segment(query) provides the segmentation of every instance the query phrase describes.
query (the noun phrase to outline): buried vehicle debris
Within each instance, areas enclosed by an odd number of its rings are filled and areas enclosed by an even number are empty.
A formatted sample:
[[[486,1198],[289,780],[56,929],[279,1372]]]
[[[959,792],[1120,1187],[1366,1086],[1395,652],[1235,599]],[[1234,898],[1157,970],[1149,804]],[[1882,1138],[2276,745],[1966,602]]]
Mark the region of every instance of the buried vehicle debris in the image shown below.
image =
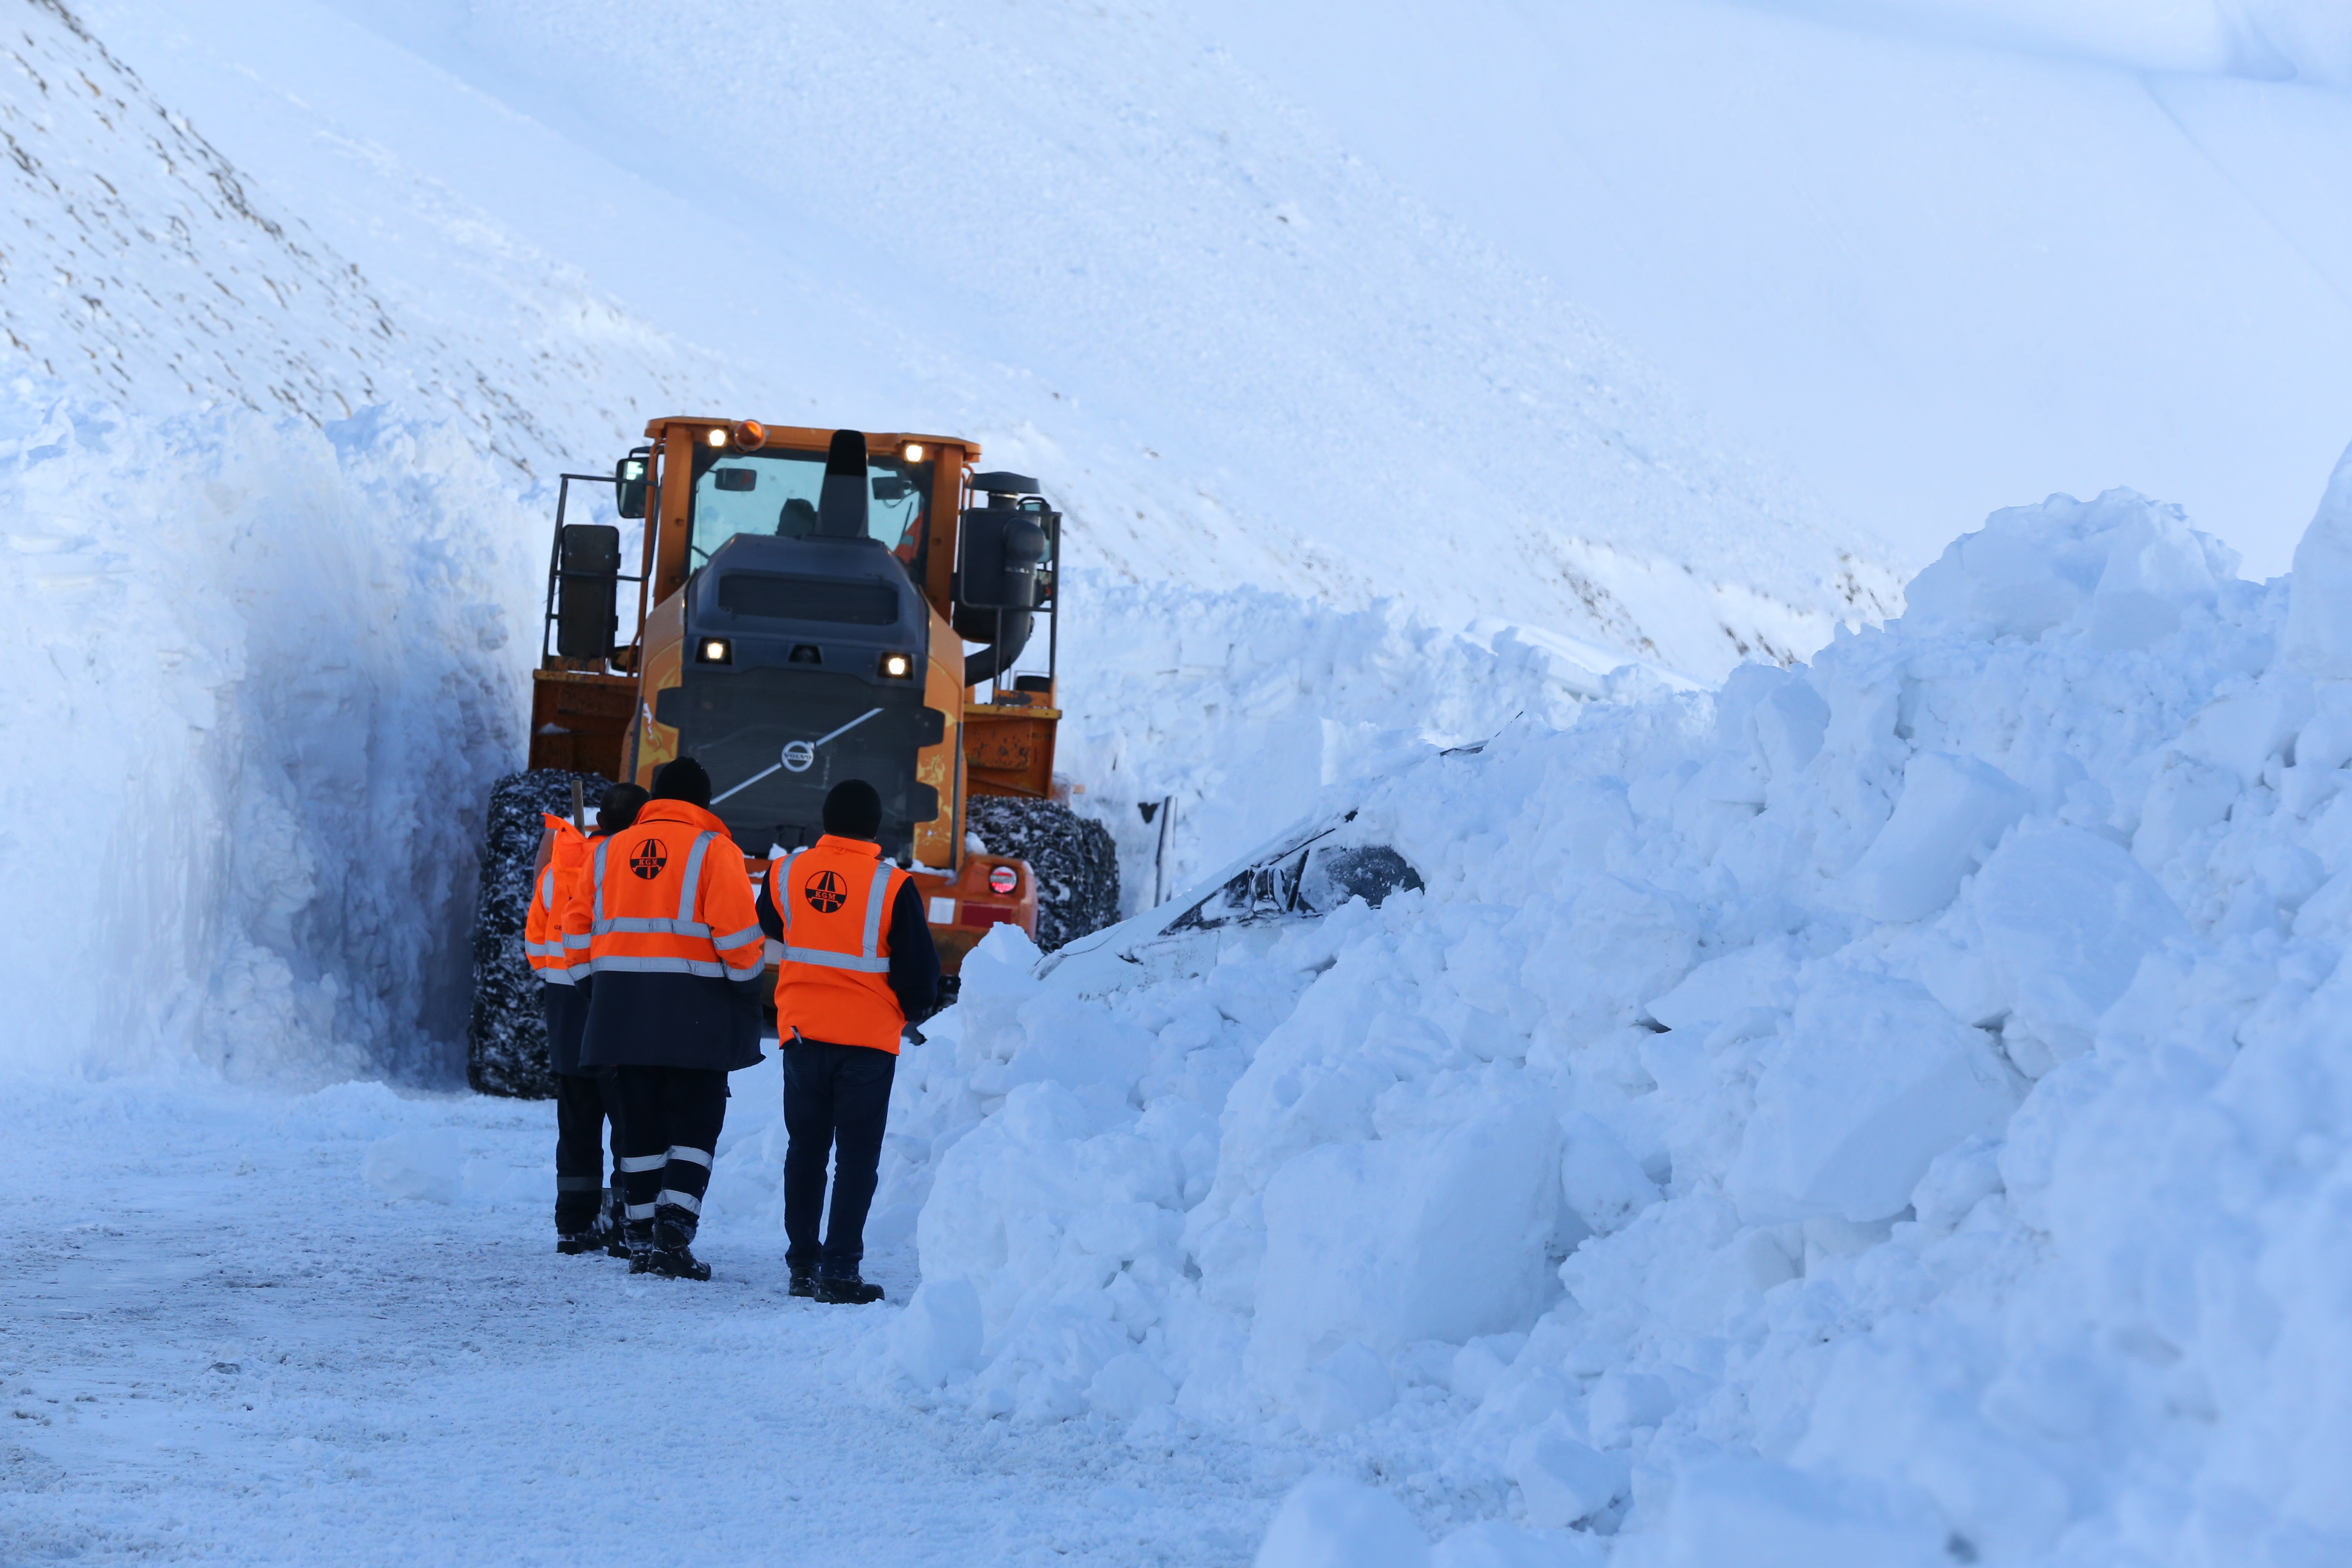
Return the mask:
[[[1320,916],[1357,896],[1377,908],[1393,892],[1424,886],[1419,875],[1396,849],[1385,844],[1352,845],[1323,842],[1338,830],[1332,826],[1239,870],[1207,897],[1190,906],[1161,929],[1166,932],[1281,919]]]
[[[1423,879],[1395,847],[1384,842],[1365,842],[1349,830],[1359,815],[1353,811],[1292,831],[1220,871],[1215,878],[1157,909],[1075,941],[1045,959],[1034,972],[1042,979],[1066,960],[1130,960],[1147,944],[1196,931],[1274,921],[1319,918],[1359,897],[1375,909],[1398,892],[1423,889]]]

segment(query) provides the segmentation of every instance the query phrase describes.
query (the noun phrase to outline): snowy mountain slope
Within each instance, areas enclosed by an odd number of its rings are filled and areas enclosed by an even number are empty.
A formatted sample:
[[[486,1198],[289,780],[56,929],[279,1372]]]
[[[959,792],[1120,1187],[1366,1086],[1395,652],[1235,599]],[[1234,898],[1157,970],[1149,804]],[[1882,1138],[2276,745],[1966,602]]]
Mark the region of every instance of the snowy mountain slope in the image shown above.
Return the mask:
[[[1801,496],[1720,445],[1652,377],[1549,289],[1396,195],[1175,20],[1088,7],[1011,7],[982,29],[919,5],[776,14],[756,28],[699,10],[666,15],[659,49],[639,47],[636,9],[591,6],[325,6],[299,0],[212,0],[194,9],[103,0],[89,15],[151,51],[139,61],[267,180],[352,211],[335,236],[362,255],[365,193],[382,171],[331,150],[361,143],[514,223],[681,338],[725,341],[749,399],[778,414],[971,431],[1001,459],[1052,479],[1086,559],[1129,578],[1200,587],[1276,586],[1352,606],[1402,594],[1442,625],[1488,613],[1714,674],[1750,649],[1813,647],[1834,616],[1877,614],[1894,589],[1859,530],[1826,528]],[[373,266],[445,267],[432,251]],[[495,129],[504,158],[474,155]]]
[[[2352,100],[2310,81],[2347,83],[2342,5],[1922,0],[1535,5],[1484,0],[1443,8],[1348,5],[1313,0],[1272,8],[1199,0],[1205,26],[1358,156],[1564,293],[1664,369],[1727,429],[1765,447],[1831,507],[1893,538],[1905,573],[1930,560],[1960,521],[2055,491],[2089,495],[2120,481],[2179,500],[2264,574],[2283,569],[2322,473],[2352,428],[2352,394],[2340,372],[2352,341]]]
[[[1147,925],[1035,964],[1014,932],[994,937],[959,1007],[901,1070],[880,1211],[915,1224],[925,1286],[869,1375],[926,1402],[1020,1420],[1112,1419],[1148,1445],[1229,1426],[1397,1489],[1439,1529],[1493,1513],[1559,1535],[1518,1550],[1631,1565],[2338,1562],[2352,1547],[2334,1373],[2345,1361],[2347,1098],[2337,990],[2352,940],[2347,832],[2352,452],[2285,580],[2257,586],[2178,512],[2126,491],[1998,514],[1911,585],[1909,613],[1787,672],[1749,666],[1719,691],[1587,707],[1567,729],[1517,724],[1481,752],[1427,759],[1364,791],[1349,835],[1400,847],[1428,887],[1317,920],[1152,939]],[[755,1208],[775,1180],[766,1152],[739,1145],[713,1196]]]
[[[529,475],[650,403],[684,395],[715,375],[584,287],[578,274],[523,253],[478,214],[462,214],[478,273],[499,276],[505,311],[463,318],[443,300],[425,312],[411,310],[305,224],[296,205],[264,190],[144,83],[76,14],[61,5],[26,4],[5,47],[11,69],[0,82],[0,125],[7,134],[10,230],[0,316],[23,369],[145,413],[227,404],[319,425],[397,400],[419,416],[457,419],[478,445]]]

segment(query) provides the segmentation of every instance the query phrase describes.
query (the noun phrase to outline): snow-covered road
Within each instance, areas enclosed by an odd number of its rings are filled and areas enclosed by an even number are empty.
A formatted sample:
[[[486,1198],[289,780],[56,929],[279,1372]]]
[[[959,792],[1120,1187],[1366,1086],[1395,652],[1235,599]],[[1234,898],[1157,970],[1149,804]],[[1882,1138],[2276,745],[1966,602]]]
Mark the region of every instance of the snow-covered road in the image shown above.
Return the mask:
[[[1294,1473],[1213,1436],[1137,1449],[1108,1422],[1022,1426],[921,1411],[858,1392],[859,1352],[898,1312],[820,1307],[785,1296],[782,1236],[748,1221],[706,1228],[709,1288],[629,1279],[620,1260],[558,1257],[541,1200],[553,1107],[452,1096],[401,1100],[379,1085],[350,1084],[302,1098],[148,1082],[33,1091],[14,1117],[27,1188],[0,1237],[0,1560],[551,1563],[1243,1563]],[[362,1180],[366,1150],[391,1125],[455,1140],[469,1157],[456,1202],[390,1198]],[[912,1284],[910,1248],[872,1268],[900,1299]]]

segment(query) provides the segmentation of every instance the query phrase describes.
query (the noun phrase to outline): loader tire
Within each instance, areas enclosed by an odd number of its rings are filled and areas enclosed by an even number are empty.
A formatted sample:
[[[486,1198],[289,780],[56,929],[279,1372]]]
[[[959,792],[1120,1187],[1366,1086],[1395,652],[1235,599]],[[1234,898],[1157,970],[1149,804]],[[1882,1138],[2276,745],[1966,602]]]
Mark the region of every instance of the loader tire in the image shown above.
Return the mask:
[[[1036,881],[1038,907],[1037,944],[1045,952],[1116,921],[1118,917],[1118,878],[1116,847],[1104,824],[1077,816],[1059,802],[1000,796],[974,796],[967,804],[967,824],[992,853],[1027,862]]]
[[[570,815],[573,777],[581,777],[591,801],[600,797],[607,780],[558,770],[540,770],[507,775],[493,787],[488,811],[473,943],[473,992],[468,1030],[467,1079],[477,1092],[525,1099],[551,1099],[556,1090],[541,1000],[541,984],[523,952],[523,933],[530,896],[530,877],[543,828],[541,814]]]

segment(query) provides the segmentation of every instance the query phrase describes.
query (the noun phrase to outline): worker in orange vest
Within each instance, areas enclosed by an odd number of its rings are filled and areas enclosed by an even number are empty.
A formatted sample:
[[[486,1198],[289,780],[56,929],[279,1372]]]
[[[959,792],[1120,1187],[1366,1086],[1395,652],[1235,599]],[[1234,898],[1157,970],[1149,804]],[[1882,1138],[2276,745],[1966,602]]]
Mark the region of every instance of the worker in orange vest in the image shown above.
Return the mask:
[[[566,936],[575,958],[574,978],[588,978],[590,993],[579,1058],[583,1068],[613,1068],[620,1100],[624,1230],[634,1272],[708,1280],[711,1270],[691,1252],[725,1110],[728,1073],[761,1061],[760,997],[765,946],[742,857],[720,819],[709,812],[710,781],[698,762],[680,757],[656,772],[650,797],[626,832],[604,839],[594,849],[566,914]]]
[[[882,1288],[862,1280],[863,1227],[877,1185],[888,1101],[903,1030],[929,1014],[936,1002],[940,968],[921,896],[907,873],[884,859],[877,839],[883,814],[879,795],[870,784],[854,779],[833,787],[823,805],[824,834],[814,846],[772,858],[758,908],[765,934],[784,944],[776,994],[777,1034],[783,1058],[783,1110],[789,1140],[783,1173],[791,1294],[835,1303],[864,1304],[883,1299]],[[833,1162],[832,1205],[821,1243],[828,1154]]]
[[[597,841],[628,826],[647,795],[643,787],[625,783],[609,786],[603,795],[593,832],[583,836],[570,821],[550,814],[525,929],[526,955],[542,980],[542,1005],[557,1090],[556,1219],[558,1252],[575,1256],[601,1250],[625,1257],[616,1200],[620,1144],[617,1095],[612,1074],[583,1071],[578,1056],[586,1009],[586,985],[574,984],[562,924],[572,896]],[[614,1129],[614,1177],[608,1188],[604,1181],[604,1127],[609,1121]]]

